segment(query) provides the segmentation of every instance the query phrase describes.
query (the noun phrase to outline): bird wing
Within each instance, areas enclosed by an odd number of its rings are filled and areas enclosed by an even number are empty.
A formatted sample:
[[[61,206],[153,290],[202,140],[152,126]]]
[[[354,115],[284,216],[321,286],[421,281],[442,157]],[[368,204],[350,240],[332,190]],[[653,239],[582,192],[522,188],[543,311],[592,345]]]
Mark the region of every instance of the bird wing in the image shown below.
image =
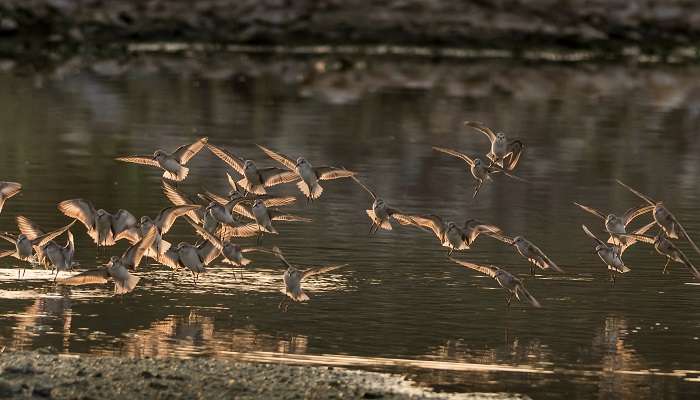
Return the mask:
[[[200,244],[197,248],[197,252],[204,265],[206,266],[212,263],[221,253],[221,248],[218,247],[211,242],[207,240]]]
[[[515,290],[515,294],[518,300],[525,300],[529,302],[532,306],[537,308],[541,308],[541,305],[530,293],[522,284],[517,284]]]
[[[11,233],[7,232],[2,232],[4,233],[0,233],[0,238],[4,239],[5,240],[14,245],[17,243],[17,236]]]
[[[204,137],[191,144],[187,145],[180,146],[176,151],[172,153],[172,157],[176,159],[181,165],[187,164],[189,160],[202,150],[208,141],[208,137]]]
[[[288,170],[295,171],[296,165],[295,161],[289,157],[283,154],[275,152],[261,145],[257,145],[262,151],[266,153],[269,157],[285,166]]]
[[[28,218],[20,215],[15,218],[18,227],[21,233],[25,235],[31,240],[46,233],[44,230]]]
[[[686,230],[678,220],[671,212],[667,210],[668,213],[671,218],[676,225],[680,230],[683,235],[688,241],[698,254],[700,254],[700,249],[696,244],[690,237]]]
[[[177,269],[181,267],[179,260],[179,255],[174,249],[170,249],[163,253],[154,252],[156,253],[155,260],[159,263],[163,265],[167,266],[173,269]]]
[[[620,234],[620,236],[628,238],[634,239],[635,243],[637,241],[643,242],[649,244],[655,244],[656,239],[654,237],[646,235],[633,233],[629,233],[631,234]]]
[[[189,212],[201,208],[200,205],[187,204],[189,205],[180,205],[168,207],[161,210],[159,214],[154,221],[156,226],[159,228],[161,235],[165,234],[169,231],[176,220],[180,217],[187,214]]]
[[[440,152],[456,157],[461,159],[467,163],[471,166],[475,165],[474,164],[474,160],[465,154],[455,150],[447,148],[433,146],[432,148],[437,151]]]
[[[334,265],[319,267],[309,268],[302,271],[302,279],[304,279],[312,276],[321,274],[325,273],[341,268],[348,266],[350,264],[343,264],[341,265]]]
[[[500,172],[502,173],[510,178],[518,180],[523,182],[530,183],[530,181],[526,179],[510,173],[508,170],[503,167],[502,167],[494,162],[490,162],[492,163],[487,167],[488,172],[491,173],[495,173]]]
[[[291,268],[293,267],[286,259],[279,248],[279,247],[276,246],[272,248],[272,254],[276,255],[287,267],[287,268]]]
[[[38,237],[32,240],[32,246],[42,247],[49,242],[62,234],[70,228],[76,221],[74,219],[71,223],[63,227]]]
[[[409,217],[413,224],[432,231],[439,239],[442,239],[443,233],[444,235],[445,224],[441,217],[433,214],[428,214],[430,215],[412,216]]]
[[[138,224],[138,221],[134,215],[128,211],[120,209],[112,216],[112,228],[113,232],[118,233],[123,231],[129,228],[134,227]]]
[[[220,250],[223,249],[223,245],[221,241],[217,237],[213,235],[201,226],[195,223],[190,219],[188,217],[187,221],[192,225],[199,235],[200,235],[206,240],[210,242],[217,248]]]
[[[694,277],[696,279],[700,280],[700,273],[685,254],[679,249],[674,245],[675,249],[676,250],[681,261],[691,273]]]
[[[357,177],[353,175],[351,178],[365,190],[371,196],[373,200],[376,200],[377,197],[374,191],[373,191],[367,186],[360,181]]]
[[[416,225],[416,221],[414,220],[412,216],[402,213],[397,210],[392,208],[388,208],[387,213],[398,222],[402,225]]]
[[[503,234],[502,230],[495,225],[485,224],[480,223],[475,225],[469,225],[469,221],[464,225],[469,234],[469,243],[473,242],[480,234],[484,233],[488,233]]]
[[[314,170],[319,180],[332,180],[341,178],[345,178],[354,176],[355,172],[348,170],[344,168],[340,168],[329,166],[322,166],[320,167],[315,167]]]
[[[235,204],[232,209],[232,212],[234,212],[249,219],[254,220],[255,218],[249,205],[249,201],[242,201]]]
[[[452,261],[464,267],[477,271],[490,277],[495,278],[498,269],[491,266],[485,266],[472,263],[460,260],[451,257],[447,257]]]
[[[63,201],[58,204],[58,209],[65,215],[71,218],[77,219],[83,223],[88,230],[94,229],[94,222],[96,214],[96,211],[91,202],[81,199],[72,199]]]
[[[485,231],[487,232],[482,232],[488,236],[498,240],[504,243],[511,245],[514,243],[514,239],[501,233],[489,231]]]
[[[584,225],[582,225],[582,228],[586,234],[587,235],[599,244],[602,244],[607,246],[603,241],[599,239]]]
[[[489,128],[482,123],[481,122],[473,121],[465,121],[464,124],[465,125],[477,130],[478,131],[485,135],[492,143],[496,140],[496,134]]]
[[[514,140],[509,143],[508,148],[508,152],[506,156],[509,159],[504,164],[504,168],[509,171],[513,171],[517,166],[519,162],[521,156],[525,149],[525,145],[519,140]]]
[[[295,172],[275,167],[268,167],[266,168],[258,169],[258,173],[260,174],[262,183],[265,187],[269,187],[281,184],[292,182],[298,180],[299,176]]]
[[[272,209],[267,211],[268,212],[272,221],[300,222],[312,222],[311,219],[291,214],[285,214],[277,210]]]
[[[159,163],[151,156],[127,156],[123,157],[118,157],[114,160],[125,162],[160,167]]]
[[[0,183],[0,213],[3,207],[6,200],[20,192],[22,188],[21,184],[14,182],[8,182],[4,181]]]
[[[277,207],[290,205],[296,202],[296,197],[292,196],[288,196],[284,197],[272,197],[266,198],[262,200],[264,205],[269,208],[270,207]]]
[[[585,211],[590,213],[600,218],[605,221],[607,217],[601,212],[598,210],[591,207],[587,206],[574,202],[573,204],[574,204]]]
[[[57,280],[57,284],[75,286],[91,284],[103,284],[109,282],[110,276],[107,268],[103,267],[86,271],[83,272],[70,277]]]
[[[215,155],[223,161],[242,176],[244,173],[244,166],[245,160],[239,157],[234,155],[226,150],[216,146],[212,144],[207,143],[207,148]]]
[[[641,193],[627,185],[621,181],[617,180],[618,183],[629,190],[636,195],[651,205],[655,205],[657,203],[654,201],[649,197]]]
[[[647,206],[642,206],[634,208],[627,210],[623,216],[624,224],[626,227],[630,223],[636,218],[642,215],[652,211],[656,207],[652,205],[645,205]]]
[[[221,205],[224,205],[230,201],[225,197],[218,194],[216,194],[205,189],[204,193],[199,193],[197,196],[201,199],[208,203],[213,202],[217,203]]]
[[[126,240],[130,243],[133,244],[139,241],[141,237],[141,233],[138,227],[135,226],[124,230],[118,233],[114,237],[114,241]]]
[[[243,225],[237,226],[223,225],[220,229],[218,233],[221,237],[225,239],[233,237],[247,237],[254,236],[259,233],[260,229],[257,223],[252,222]]]
[[[129,269],[134,269],[140,264],[141,260],[146,252],[153,244],[156,238],[157,233],[157,229],[152,226],[142,239],[128,248],[122,256],[121,259],[122,264],[129,267]]]
[[[193,199],[183,193],[177,189],[171,184],[165,180],[163,180],[162,183],[163,192],[170,202],[176,205],[186,205],[194,203]],[[200,222],[202,219],[199,214],[194,211],[190,211],[186,214],[195,221]]]

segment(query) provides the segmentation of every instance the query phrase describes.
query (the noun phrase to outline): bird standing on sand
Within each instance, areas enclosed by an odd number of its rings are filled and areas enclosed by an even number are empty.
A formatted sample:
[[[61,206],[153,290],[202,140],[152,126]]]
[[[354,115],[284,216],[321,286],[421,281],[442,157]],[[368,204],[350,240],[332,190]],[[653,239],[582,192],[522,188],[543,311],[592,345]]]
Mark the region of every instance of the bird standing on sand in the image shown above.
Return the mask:
[[[428,215],[407,216],[408,220],[412,224],[432,232],[438,239],[443,247],[449,248],[448,257],[455,250],[464,250],[469,249],[479,235],[487,232],[498,233],[502,233],[501,229],[493,225],[486,224],[474,219],[467,220],[462,228],[452,221],[446,221],[434,214],[426,214]]]
[[[513,171],[516,167],[523,152],[525,147],[523,143],[519,140],[508,141],[505,134],[501,132],[495,133],[489,128],[480,122],[470,121],[465,121],[465,125],[475,129],[485,135],[491,143],[491,148],[487,156],[490,160],[502,167],[508,171]]]
[[[83,272],[68,278],[59,280],[58,283],[64,285],[74,285],[97,284],[107,283],[110,279],[114,281],[114,295],[120,295],[132,292],[140,280],[140,277],[131,274],[128,270],[135,270],[140,263],[147,250],[152,247],[156,238],[158,232],[156,227],[152,226],[142,238],[126,250],[121,257],[113,256],[107,265],[101,268],[91,270]]]
[[[531,275],[535,275],[535,267],[545,270],[552,269],[560,273],[565,272],[560,268],[538,247],[528,240],[521,236],[509,237],[499,233],[488,231],[485,234],[512,246],[515,248],[518,253],[528,260],[531,265],[530,268]]]
[[[289,170],[294,172],[301,179],[296,185],[309,200],[319,199],[324,189],[320,186],[319,181],[326,180],[331,180],[350,177],[354,175],[355,173],[342,168],[330,167],[331,166],[314,167],[303,157],[298,157],[296,161],[285,155],[275,152],[260,145],[257,146],[270,157],[283,165]]]
[[[58,204],[58,209],[67,216],[81,221],[86,228],[88,234],[99,247],[106,246],[113,246],[116,242],[116,237],[124,231],[135,226],[138,222],[135,216],[126,210],[120,209],[115,214],[111,214],[103,209],[96,210],[92,203],[86,200],[80,199],[72,199],[63,201]]]
[[[649,197],[637,191],[619,180],[617,180],[618,183],[632,192],[653,207],[653,217],[655,221],[663,230],[668,237],[672,239],[679,239],[679,232],[692,246],[700,255],[700,249],[690,237],[685,229],[676,218],[665,206],[663,202],[653,200]]]
[[[594,208],[574,202],[574,204],[584,210],[598,217],[603,220],[605,229],[610,235],[607,243],[623,244],[624,238],[619,235],[626,233],[626,227],[636,218],[652,210],[654,207],[650,205],[630,209],[621,217],[611,213],[606,216],[601,212]]]
[[[494,163],[487,164],[477,157],[473,159],[465,154],[455,150],[451,149],[433,146],[434,150],[459,158],[467,163],[470,167],[471,174],[477,181],[473,194],[473,198],[476,197],[480,189],[485,182],[492,181],[491,174],[503,173],[507,176],[524,182],[528,182],[526,180],[511,174],[502,167]]]
[[[0,213],[2,212],[5,202],[10,198],[14,196],[19,193],[22,189],[22,185],[16,182],[12,182],[0,181]]]
[[[523,281],[499,267],[491,265],[485,266],[463,261],[450,257],[449,258],[450,260],[464,267],[477,271],[490,277],[496,280],[499,284],[506,292],[506,301],[508,309],[514,296],[519,302],[524,300],[530,303],[533,307],[540,308],[541,304],[533,297],[525,287]]]
[[[372,222],[371,224],[369,233],[371,234],[375,233],[379,229],[392,230],[393,228],[391,222],[392,218],[397,221],[402,225],[410,225],[412,223],[409,217],[398,210],[389,206],[383,199],[379,197],[368,187],[359,180],[356,176],[352,176],[352,179],[357,183],[372,197],[373,201],[372,208],[365,211]]]
[[[184,145],[180,147],[172,153],[167,152],[159,149],[154,152],[153,156],[133,156],[117,157],[116,160],[126,162],[153,166],[160,168],[164,171],[163,178],[175,181],[182,181],[188,176],[189,170],[185,165],[207,144],[208,139],[204,137],[193,143],[188,145]]]
[[[266,194],[266,188],[285,183],[296,181],[300,178],[295,172],[275,167],[258,168],[254,161],[238,157],[223,149],[208,143],[207,148],[214,154],[241,175],[244,177],[236,183],[248,192],[260,195]]]

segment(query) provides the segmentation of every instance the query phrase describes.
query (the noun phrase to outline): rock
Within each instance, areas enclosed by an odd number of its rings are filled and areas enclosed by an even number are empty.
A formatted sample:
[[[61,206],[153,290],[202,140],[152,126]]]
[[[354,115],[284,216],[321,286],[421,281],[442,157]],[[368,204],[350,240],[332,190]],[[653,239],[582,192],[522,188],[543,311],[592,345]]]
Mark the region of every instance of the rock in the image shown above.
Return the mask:
[[[0,398],[10,398],[14,396],[14,394],[19,392],[20,390],[19,388],[7,381],[3,379],[0,379]]]
[[[0,19],[0,32],[8,33],[13,32],[17,30],[19,26],[17,22],[13,19],[9,18],[4,18]]]
[[[50,386],[38,386],[33,389],[32,394],[35,396],[45,398],[51,398],[52,396],[51,392],[53,388]]]

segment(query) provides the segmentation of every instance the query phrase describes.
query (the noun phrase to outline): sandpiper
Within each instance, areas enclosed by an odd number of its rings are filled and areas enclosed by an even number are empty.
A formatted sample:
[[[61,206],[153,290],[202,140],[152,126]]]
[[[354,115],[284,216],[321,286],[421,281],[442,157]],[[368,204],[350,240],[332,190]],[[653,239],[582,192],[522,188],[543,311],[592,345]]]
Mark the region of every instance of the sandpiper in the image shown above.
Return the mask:
[[[199,209],[202,206],[194,204],[187,204],[168,207],[161,210],[155,220],[148,216],[141,217],[138,225],[130,228],[121,232],[115,236],[115,242],[125,237],[132,245],[140,240],[150,231],[151,227],[156,227],[156,238],[153,243],[153,247],[148,249],[146,254],[150,257],[155,257],[155,254],[150,253],[155,252],[162,254],[170,248],[171,244],[163,239],[162,236],[168,233],[175,221],[189,212]]]
[[[412,223],[410,217],[409,217],[398,210],[389,206],[384,200],[376,195],[374,191],[373,191],[359,180],[356,176],[352,176],[352,179],[357,183],[371,196],[373,201],[372,208],[365,210],[371,222],[369,233],[371,234],[375,233],[378,229],[392,230],[393,228],[391,222],[392,219],[396,220],[402,225],[409,225]]]
[[[163,178],[175,181],[183,181],[187,176],[190,170],[185,166],[207,143],[208,139],[204,137],[193,143],[188,145],[184,145],[180,147],[172,153],[167,152],[159,149],[154,152],[153,156],[133,156],[117,157],[116,160],[126,162],[153,166],[160,168],[164,171]]]
[[[309,200],[319,199],[324,189],[320,186],[319,181],[324,180],[331,180],[350,177],[356,173],[345,169],[327,166],[318,167],[314,167],[303,157],[298,157],[296,161],[289,157],[280,153],[275,152],[260,145],[257,146],[270,157],[283,165],[289,170],[295,172],[301,180],[297,184],[298,187],[307,198]]]
[[[113,246],[116,242],[116,237],[124,231],[137,225],[138,221],[135,216],[126,210],[120,209],[115,214],[111,214],[103,209],[96,210],[92,203],[86,200],[80,199],[73,199],[63,201],[58,204],[58,209],[67,216],[81,221],[87,229],[87,233],[94,241],[98,247],[105,246]]]
[[[604,226],[606,230],[610,235],[608,242],[620,245],[624,239],[620,235],[626,233],[626,227],[635,219],[639,216],[651,211],[654,207],[650,205],[633,208],[626,211],[624,215],[620,217],[612,213],[607,215],[594,208],[574,202],[575,205],[588,212],[598,217],[604,221]]]
[[[627,267],[621,257],[625,250],[637,241],[635,240],[625,240],[623,245],[609,244],[597,238],[584,224],[582,228],[587,235],[594,240],[595,247],[595,251],[604,263],[605,263],[610,274],[610,279],[613,286],[615,283],[616,273],[623,274],[632,270]],[[633,233],[637,234],[643,234],[656,224],[652,222],[640,228]]]
[[[672,260],[682,264],[689,270],[695,279],[700,279],[700,273],[685,254],[668,238],[663,230],[660,230],[655,236],[651,236],[639,234],[635,234],[623,235],[639,241],[652,244],[658,253],[666,257],[666,263],[662,272],[663,274],[667,273],[667,267]]]
[[[2,212],[5,202],[10,198],[14,196],[19,193],[22,189],[22,185],[20,183],[12,182],[0,181],[0,213]]]
[[[433,146],[434,150],[459,158],[467,163],[470,167],[471,174],[477,181],[473,194],[473,198],[475,198],[483,184],[488,181],[492,181],[491,175],[502,172],[507,176],[524,182],[528,181],[524,179],[511,174],[502,167],[492,162],[493,163],[488,164],[478,158],[473,159],[467,155],[458,151],[451,149]]]
[[[509,171],[514,171],[524,150],[525,146],[520,140],[515,140],[508,142],[505,134],[501,132],[495,133],[489,128],[480,122],[470,121],[465,121],[465,125],[475,129],[485,135],[491,143],[491,148],[487,156],[490,160]]]
[[[214,261],[220,254],[221,250],[214,245],[209,241],[205,241],[197,246],[184,242],[179,243],[176,248],[171,248],[163,254],[158,255],[157,261],[162,264],[170,267],[174,269],[185,268],[189,270],[192,274],[195,285],[200,273],[206,273],[206,267]]]
[[[301,285],[302,281],[309,277],[329,272],[346,266],[349,264],[327,266],[314,268],[299,269],[288,262],[278,247],[274,247],[272,251],[283,263],[287,268],[283,275],[284,287],[281,291],[286,296],[279,305],[278,308],[283,308],[285,312],[289,306],[285,301],[287,297],[291,299],[295,302],[302,302],[307,301],[311,298],[302,290]]]
[[[285,183],[296,181],[300,178],[295,172],[275,167],[258,168],[254,161],[238,157],[221,148],[211,144],[207,144],[208,149],[237,172],[244,177],[236,183],[248,192],[260,195],[266,193],[266,188]]]
[[[32,262],[37,262],[36,252],[40,252],[45,245],[68,230],[75,222],[74,221],[67,225],[54,231],[31,238],[23,233],[17,235],[7,232],[0,234],[0,238],[1,238],[15,245],[15,251],[4,255],[7,256],[11,256],[23,261]]]
[[[496,280],[499,284],[506,292],[506,301],[508,309],[514,296],[519,302],[524,300],[530,303],[533,307],[540,308],[540,304],[529,292],[525,287],[523,281],[501,268],[493,265],[480,265],[464,261],[449,257],[450,260],[464,267],[477,271],[490,277]]]
[[[55,281],[60,271],[64,271],[71,270],[74,264],[75,247],[73,234],[69,230],[67,233],[68,239],[66,244],[62,246],[53,241],[48,242],[43,248],[42,250],[46,257],[48,266],[55,268],[56,272],[54,279]]]
[[[535,275],[535,267],[545,270],[552,269],[560,273],[565,272],[555,264],[541,249],[525,238],[521,236],[509,237],[500,233],[488,231],[485,234],[512,246],[515,248],[518,253],[528,260],[531,265],[530,268],[531,275]]]
[[[252,202],[252,206],[247,210],[248,212],[246,216],[252,216],[256,223],[258,228],[258,243],[260,243],[263,233],[278,234],[278,232],[272,224],[273,221],[298,222],[311,222],[311,219],[291,214],[285,213],[275,208],[268,208],[263,200],[257,199]],[[248,204],[250,201],[246,201]]]
[[[698,253],[700,255],[700,249],[690,237],[685,229],[676,218],[665,206],[663,202],[653,200],[649,197],[637,191],[619,180],[617,180],[618,183],[632,192],[653,207],[653,217],[656,222],[663,230],[668,237],[672,239],[679,239],[677,228],[680,232]]]
[[[452,221],[446,221],[434,214],[426,214],[428,215],[407,216],[408,220],[414,225],[421,227],[432,232],[438,239],[443,247],[449,248],[448,255],[451,255],[454,250],[468,250],[479,235],[486,232],[497,233],[502,233],[501,229],[493,225],[486,224],[474,219],[468,219],[462,228]]]
[[[64,285],[74,285],[101,284],[106,283],[110,280],[114,280],[114,295],[121,295],[133,291],[141,278],[132,274],[128,270],[136,270],[147,250],[152,247],[158,233],[156,227],[152,226],[142,238],[126,250],[121,257],[113,256],[108,263],[104,267],[83,272],[71,277],[59,280],[58,283]]]

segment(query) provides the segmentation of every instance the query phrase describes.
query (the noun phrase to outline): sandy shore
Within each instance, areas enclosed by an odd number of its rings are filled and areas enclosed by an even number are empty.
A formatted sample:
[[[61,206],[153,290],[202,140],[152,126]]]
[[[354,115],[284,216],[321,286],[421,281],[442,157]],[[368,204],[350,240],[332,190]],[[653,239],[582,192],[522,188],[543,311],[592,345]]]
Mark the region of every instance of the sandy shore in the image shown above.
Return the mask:
[[[208,358],[184,359],[136,359],[112,357],[43,354],[36,352],[3,352],[0,357],[0,398],[105,399],[175,399],[179,398],[226,399],[232,398],[251,399],[255,398],[276,399],[328,399],[332,398],[377,399],[521,399],[526,397],[503,394],[461,394],[435,393],[428,389],[417,386],[398,375],[325,367],[294,366],[279,364],[250,363]]]

